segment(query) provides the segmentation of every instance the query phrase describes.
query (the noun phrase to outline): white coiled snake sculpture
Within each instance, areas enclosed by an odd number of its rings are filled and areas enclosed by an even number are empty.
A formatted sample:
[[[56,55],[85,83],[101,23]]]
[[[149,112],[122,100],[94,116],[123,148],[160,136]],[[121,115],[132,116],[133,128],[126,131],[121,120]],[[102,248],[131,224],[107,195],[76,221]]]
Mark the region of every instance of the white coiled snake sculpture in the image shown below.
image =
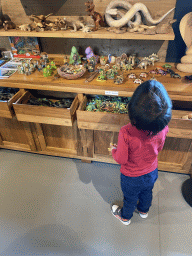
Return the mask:
[[[153,19],[150,14],[147,8],[144,4],[140,3],[135,3],[137,4],[132,5],[128,2],[124,0],[114,0],[109,3],[109,4],[106,9],[105,14],[106,21],[110,27],[117,27],[119,28],[127,24],[128,26],[132,28],[141,24],[141,16],[139,12],[140,11],[142,12],[147,21],[154,25],[158,24],[159,23],[171,12],[175,9],[175,7],[171,9],[159,19]],[[120,8],[128,10],[128,11],[125,15],[124,13],[120,11]],[[119,19],[111,17],[115,15],[115,16],[118,15],[122,18]],[[134,17],[134,21],[130,20]],[[118,7],[119,9],[116,8]]]

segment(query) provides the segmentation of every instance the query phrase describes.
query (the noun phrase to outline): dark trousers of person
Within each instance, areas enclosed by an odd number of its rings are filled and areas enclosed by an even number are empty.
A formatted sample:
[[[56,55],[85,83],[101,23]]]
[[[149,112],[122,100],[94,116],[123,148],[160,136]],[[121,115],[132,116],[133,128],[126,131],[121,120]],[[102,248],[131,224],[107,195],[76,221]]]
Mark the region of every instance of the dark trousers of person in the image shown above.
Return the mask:
[[[137,177],[132,177],[126,176],[121,173],[121,188],[124,195],[124,202],[123,207],[121,210],[121,217],[127,219],[131,219],[135,210],[136,206],[139,212],[147,213],[152,203],[152,191],[155,183],[158,177],[158,169],[155,169],[155,170],[147,174]],[[137,205],[137,203],[139,199],[139,203]]]

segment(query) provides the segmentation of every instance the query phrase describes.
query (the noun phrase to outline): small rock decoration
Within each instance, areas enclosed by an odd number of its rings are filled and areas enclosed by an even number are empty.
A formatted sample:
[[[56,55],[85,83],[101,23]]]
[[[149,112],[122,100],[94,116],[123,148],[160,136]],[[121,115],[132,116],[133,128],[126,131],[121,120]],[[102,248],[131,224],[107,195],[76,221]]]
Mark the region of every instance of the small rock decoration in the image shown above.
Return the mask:
[[[86,107],[86,111],[101,112],[106,112],[123,114],[127,114],[128,112],[128,104],[131,98],[129,97],[114,97],[110,96],[96,95],[98,96],[88,98],[87,106]]]
[[[0,101],[7,101],[11,99],[19,90],[20,89],[10,88],[6,88],[2,87],[1,89],[0,87]]]
[[[54,99],[54,101],[50,99],[44,98],[33,98],[29,99],[29,100],[27,104],[32,105],[42,106],[51,107],[66,108],[70,108],[71,104],[72,104],[73,100],[72,98],[66,98],[59,100],[55,101]]]

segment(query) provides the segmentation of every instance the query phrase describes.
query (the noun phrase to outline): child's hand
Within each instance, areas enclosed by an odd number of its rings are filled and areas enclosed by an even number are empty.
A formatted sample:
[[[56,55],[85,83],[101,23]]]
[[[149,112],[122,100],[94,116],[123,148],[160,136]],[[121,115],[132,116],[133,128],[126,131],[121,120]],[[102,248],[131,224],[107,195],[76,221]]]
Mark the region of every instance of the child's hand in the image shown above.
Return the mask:
[[[114,144],[110,143],[110,148],[108,148],[108,151],[111,152],[113,150],[111,149],[116,149],[117,148],[117,144]]]

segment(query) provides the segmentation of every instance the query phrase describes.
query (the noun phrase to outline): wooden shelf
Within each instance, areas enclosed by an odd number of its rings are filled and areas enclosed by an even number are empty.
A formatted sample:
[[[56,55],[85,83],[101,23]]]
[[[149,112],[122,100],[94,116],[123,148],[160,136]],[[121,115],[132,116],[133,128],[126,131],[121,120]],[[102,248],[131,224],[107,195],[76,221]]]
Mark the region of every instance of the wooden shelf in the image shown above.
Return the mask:
[[[104,28],[102,28],[97,31],[93,32],[85,33],[81,31],[73,32],[69,31],[54,31],[34,32],[35,31],[30,32],[26,32],[19,30],[15,30],[17,29],[5,31],[2,28],[0,31],[0,37],[5,36],[36,37],[41,37],[62,38],[77,38],[104,39],[116,39],[137,40],[174,40],[175,36],[173,30],[171,33],[167,34],[163,34],[147,35],[136,33],[131,33],[127,32],[122,34],[118,34],[111,32],[108,31]]]

